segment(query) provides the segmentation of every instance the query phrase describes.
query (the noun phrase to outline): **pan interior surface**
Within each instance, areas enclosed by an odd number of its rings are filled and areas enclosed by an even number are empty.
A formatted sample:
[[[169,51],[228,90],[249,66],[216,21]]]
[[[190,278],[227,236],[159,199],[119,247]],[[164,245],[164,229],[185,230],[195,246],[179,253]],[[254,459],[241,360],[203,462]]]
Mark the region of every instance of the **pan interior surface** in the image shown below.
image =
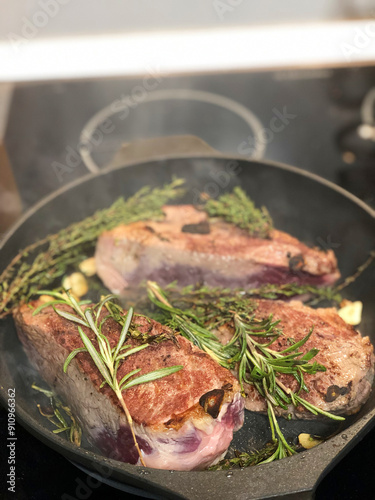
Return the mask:
[[[177,203],[197,203],[203,190],[215,198],[239,184],[257,204],[266,206],[271,214],[276,228],[290,233],[309,245],[334,249],[342,276],[350,276],[366,259],[370,251],[375,248],[375,221],[372,213],[343,192],[300,172],[271,163],[220,158],[193,157],[153,161],[101,173],[71,187],[38,208],[6,239],[1,250],[1,269],[5,267],[20,249],[43,237],[108,206],[120,196],[128,197],[146,185],[153,187],[165,184],[174,176],[186,178],[186,195]],[[0,322],[0,355],[1,397],[5,403],[8,388],[16,388],[18,417],[23,424],[45,442],[70,458],[92,469],[94,464],[103,461],[103,457],[88,443],[84,441],[80,450],[51,432],[48,421],[41,416],[36,405],[40,397],[31,388],[32,383],[44,384],[29,363],[18,340],[12,320],[8,318]],[[229,491],[235,494],[238,481],[233,480],[230,485],[216,478],[224,478],[224,472],[202,472],[176,473],[154,470],[145,478],[140,475],[139,468],[106,460],[112,467],[114,479],[146,489],[156,488],[156,491],[171,498],[198,498],[198,489],[189,493],[185,484],[189,475],[203,487],[211,489],[215,498],[228,498]],[[241,470],[241,482],[248,482],[254,485],[253,495],[246,498],[258,498],[280,493],[282,488],[297,491],[312,487],[327,465],[321,449],[333,439],[306,454],[305,464],[309,456],[315,461],[322,457],[320,470],[309,481],[276,486],[266,483],[269,470],[287,474],[291,467],[298,470],[303,461],[297,456],[273,464]],[[325,437],[345,433],[353,443],[356,435],[375,415],[375,397],[374,392],[358,414],[348,417],[342,425],[326,420],[279,421],[286,438],[294,438],[302,431]],[[363,301],[363,317],[360,329],[375,345],[375,315],[372,310],[375,299],[374,277],[375,273],[373,265],[344,292],[347,299]],[[262,447],[270,438],[267,416],[246,412],[245,426],[236,434],[231,446],[232,450],[246,451]],[[336,456],[347,443],[343,442],[337,449]],[[353,428],[353,436],[349,432]]]

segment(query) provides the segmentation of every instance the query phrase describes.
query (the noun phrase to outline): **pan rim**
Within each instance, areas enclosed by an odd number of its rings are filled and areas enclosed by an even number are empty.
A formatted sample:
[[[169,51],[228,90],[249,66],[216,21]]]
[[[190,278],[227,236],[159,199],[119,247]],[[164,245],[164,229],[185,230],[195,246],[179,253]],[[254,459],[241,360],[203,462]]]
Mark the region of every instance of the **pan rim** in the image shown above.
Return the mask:
[[[184,155],[164,155],[129,163],[117,166],[105,168],[98,172],[86,174],[70,182],[47,195],[34,204],[9,228],[0,242],[0,251],[7,242],[23,223],[45,205],[60,195],[79,185],[97,177],[103,176],[113,171],[120,170],[124,168],[133,167],[155,161],[187,159],[197,159],[202,158],[207,159],[211,158],[230,161],[236,160],[251,163],[259,163],[304,176],[339,193],[357,205],[369,214],[373,218],[375,218],[375,210],[356,196],[333,182],[309,171],[277,161],[260,159],[248,159],[238,155],[208,154],[199,154],[195,155],[189,154]]]

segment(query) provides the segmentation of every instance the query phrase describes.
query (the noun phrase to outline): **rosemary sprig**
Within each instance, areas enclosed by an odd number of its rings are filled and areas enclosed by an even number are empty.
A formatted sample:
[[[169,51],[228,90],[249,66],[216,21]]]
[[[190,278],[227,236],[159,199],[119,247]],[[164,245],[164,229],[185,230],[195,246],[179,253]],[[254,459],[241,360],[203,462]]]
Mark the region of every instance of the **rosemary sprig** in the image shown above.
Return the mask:
[[[375,250],[372,250],[369,255],[369,256],[365,262],[359,266],[353,275],[346,277],[342,283],[338,285],[337,286],[335,290],[340,291],[348,286],[356,280],[374,261],[375,259]]]
[[[133,440],[143,466],[145,465],[134,431],[132,418],[123,397],[123,392],[132,387],[159,379],[181,370],[183,366],[177,365],[156,370],[136,377],[141,370],[140,368],[131,371],[118,380],[118,369],[125,358],[148,347],[150,344],[142,344],[135,347],[124,344],[133,318],[133,309],[130,308],[125,316],[119,339],[116,346],[112,348],[108,339],[103,332],[103,325],[110,318],[115,319],[111,313],[103,318],[101,314],[103,308],[107,306],[114,297],[112,294],[106,297],[97,305],[83,308],[69,291],[65,291],[64,295],[60,293],[43,291],[43,294],[48,294],[56,299],[52,305],[56,313],[68,320],[78,324],[78,331],[84,346],[71,352],[64,363],[63,369],[65,373],[71,361],[79,352],[88,352],[103,378],[103,385],[107,384],[114,391],[120,404],[124,411],[132,434]],[[82,328],[82,325],[94,333],[98,346],[98,350]],[[61,301],[72,308],[74,314],[57,308]]]
[[[199,347],[210,353],[211,345],[215,346],[213,358],[228,369],[237,366],[238,377],[243,393],[245,383],[253,386],[266,401],[274,451],[267,457],[262,460],[262,464],[294,454],[296,450],[286,440],[276,419],[275,409],[280,408],[287,412],[289,407],[303,405],[310,413],[323,415],[334,420],[344,420],[344,418],[324,411],[307,401],[300,395],[302,391],[309,392],[304,380],[304,374],[314,374],[318,371],[326,371],[325,367],[313,360],[319,351],[313,348],[305,353],[300,350],[312,335],[313,329],[302,339],[279,351],[272,350],[272,344],[283,334],[279,327],[279,321],[273,321],[272,314],[267,318],[256,319],[256,305],[243,296],[237,301],[237,297],[225,296],[223,291],[214,290],[215,300],[208,301],[206,296],[214,291],[206,288],[194,294],[194,303],[187,309],[173,307],[167,299],[167,294],[155,282],[147,282],[148,294],[152,303],[169,314],[174,325]],[[235,329],[231,340],[225,345],[220,343],[213,331],[227,322]],[[299,388],[296,393],[282,383],[279,374],[289,374],[297,380]],[[186,295],[186,288],[182,294],[182,303]],[[210,343],[208,348],[207,339]]]
[[[42,393],[49,398],[51,413],[46,413],[43,408],[43,411],[39,403],[37,406],[41,415],[47,418],[57,429],[53,430],[53,433],[57,434],[65,432],[69,440],[75,445],[80,446],[81,444],[82,431],[76,419],[73,415],[69,407],[63,405],[61,401],[54,392],[40,387],[35,384],[32,384],[32,388]],[[70,426],[67,422],[68,418],[70,421]]]
[[[266,207],[256,208],[254,203],[240,187],[235,187],[232,193],[225,193],[216,200],[212,199],[208,200],[204,207],[210,217],[219,217],[230,223],[235,225],[249,232],[250,235],[261,238],[269,238],[273,227],[272,219]]]
[[[180,197],[183,193],[182,186],[184,179],[177,179],[161,188],[144,187],[131,197],[126,200],[119,198],[111,207],[98,211],[91,216],[40,240],[20,251],[0,275],[0,318],[10,313],[15,306],[26,301],[34,293],[41,288],[49,285],[58,277],[64,275],[68,267],[76,264],[93,251],[97,239],[102,232],[113,228],[121,224],[127,224],[141,220],[154,219],[162,216],[161,207],[168,201]]]
[[[276,418],[274,408],[279,407],[286,411],[291,404],[295,407],[302,405],[310,412],[316,415],[320,414],[332,419],[340,421],[345,418],[327,412],[308,402],[300,396],[301,391],[309,392],[304,380],[304,374],[314,374],[318,371],[326,371],[325,367],[315,361],[311,361],[319,351],[313,348],[304,354],[299,350],[309,339],[313,332],[313,327],[304,338],[281,351],[275,351],[270,347],[281,334],[275,328],[279,322],[271,323],[272,317],[266,319],[264,331],[255,333],[251,323],[244,322],[239,315],[234,315],[235,330],[234,339],[239,342],[241,349],[236,359],[238,363],[238,378],[243,391],[245,383],[252,385],[256,388],[260,395],[266,399],[268,416],[272,433],[272,441],[278,444],[274,454],[262,463],[265,463],[291,455],[296,452],[286,441],[281,431]],[[278,378],[278,374],[289,374],[295,377],[299,385],[298,391],[294,392],[283,384]],[[268,342],[264,343],[254,340],[256,335],[262,338],[272,337]]]
[[[147,281],[147,290],[148,296],[151,302],[166,313],[164,317],[163,322],[172,328],[178,330],[181,334],[195,345],[208,354],[218,363],[227,368],[231,368],[233,365],[231,358],[234,353],[230,352],[229,348],[224,351],[222,345],[217,338],[215,334],[210,331],[201,323],[196,315],[190,311],[184,311],[174,307],[169,303],[165,294],[156,282]]]

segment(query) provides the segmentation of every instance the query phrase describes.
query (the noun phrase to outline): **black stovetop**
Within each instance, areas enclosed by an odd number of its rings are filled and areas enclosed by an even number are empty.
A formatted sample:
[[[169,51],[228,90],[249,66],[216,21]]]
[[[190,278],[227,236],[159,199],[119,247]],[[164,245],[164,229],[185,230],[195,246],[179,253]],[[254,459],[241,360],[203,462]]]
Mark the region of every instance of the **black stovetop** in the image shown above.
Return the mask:
[[[243,105],[255,114],[265,129],[269,129],[276,110],[289,116],[283,129],[267,135],[267,131],[260,132],[265,147],[264,158],[288,163],[313,172],[341,185],[374,206],[375,202],[375,170],[373,141],[359,139],[356,130],[361,121],[360,107],[364,97],[375,84],[375,68],[356,68],[356,69],[314,70],[160,78],[157,90],[174,89],[186,89],[209,92],[227,97]],[[66,163],[67,147],[76,151],[80,133],[86,122],[93,114],[122,96],[136,96],[135,90],[142,80],[110,80],[27,85],[17,88],[14,95],[6,138],[6,145],[25,209],[47,194],[87,172],[82,162],[76,162],[66,175],[59,178],[52,162]],[[93,500],[109,497],[113,500],[134,497],[129,493],[120,492],[109,486],[93,484],[84,473],[17,425],[16,495],[10,494],[9,498],[36,500],[89,498]],[[375,499],[375,485],[373,480],[375,439],[375,428],[323,479],[316,492],[316,499]],[[176,132],[199,135],[214,147],[238,154],[238,147],[246,130],[236,127],[236,121],[227,126],[224,119],[211,124],[199,113],[193,112],[193,107],[188,106],[183,110],[185,117]],[[155,124],[155,118],[139,113],[142,103],[141,99],[136,106],[130,107],[125,123],[128,141],[142,137],[142,131],[147,130],[146,135],[169,133],[168,116],[163,116]],[[1,466],[0,498],[6,498],[4,491],[7,468],[5,462],[6,450],[4,438],[0,454]],[[5,438],[6,412],[0,408],[0,434]],[[111,140],[105,145],[111,148]]]

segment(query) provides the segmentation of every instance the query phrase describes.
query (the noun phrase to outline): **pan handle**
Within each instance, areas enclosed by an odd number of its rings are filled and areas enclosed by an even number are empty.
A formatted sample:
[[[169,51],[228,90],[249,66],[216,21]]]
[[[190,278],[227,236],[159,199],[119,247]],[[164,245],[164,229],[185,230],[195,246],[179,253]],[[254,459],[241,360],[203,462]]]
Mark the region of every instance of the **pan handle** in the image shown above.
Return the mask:
[[[175,136],[170,136],[137,140],[130,143],[123,143],[120,149],[114,156],[111,162],[109,163],[108,168],[113,168],[126,165],[138,161],[145,161],[157,158],[165,158],[173,156],[180,156],[196,154],[211,156],[221,156],[222,154],[210,146],[203,140],[193,135],[177,135]],[[81,142],[80,152],[82,159],[88,170],[95,173],[99,171],[99,168],[91,156],[91,152],[89,148],[83,147]]]
[[[119,151],[115,155],[109,166],[111,168],[122,166],[138,161],[143,161],[156,158],[165,157],[198,154],[213,156],[219,156],[222,154],[214,149],[201,139],[192,135],[178,135],[156,138],[150,138],[139,140],[129,143],[124,143]]]
[[[180,89],[162,89],[149,92],[138,102],[144,104],[155,101],[176,102],[193,102],[211,106],[229,112],[245,123],[254,138],[259,138],[263,128],[261,123],[254,113],[238,102],[221,95],[206,91],[178,88]],[[128,109],[128,104],[118,99],[99,111],[89,119],[82,131],[78,148],[84,163],[88,170],[93,173],[98,173],[101,169],[91,155],[94,142],[93,138],[95,130],[120,112]],[[160,152],[162,138],[150,139],[157,142],[148,155],[133,152],[138,148],[131,147],[127,152],[126,163],[132,161],[131,154],[137,154],[132,160],[145,160],[154,158],[155,150],[164,156],[190,154],[212,153],[211,147],[196,137],[193,137],[199,142],[191,143],[192,136],[165,137],[164,149]],[[255,140],[254,147],[251,157],[259,159],[263,157],[266,146],[265,140]],[[190,137],[188,141],[184,144],[186,137]],[[146,147],[149,140],[145,140]],[[125,163],[121,161],[121,166]]]

